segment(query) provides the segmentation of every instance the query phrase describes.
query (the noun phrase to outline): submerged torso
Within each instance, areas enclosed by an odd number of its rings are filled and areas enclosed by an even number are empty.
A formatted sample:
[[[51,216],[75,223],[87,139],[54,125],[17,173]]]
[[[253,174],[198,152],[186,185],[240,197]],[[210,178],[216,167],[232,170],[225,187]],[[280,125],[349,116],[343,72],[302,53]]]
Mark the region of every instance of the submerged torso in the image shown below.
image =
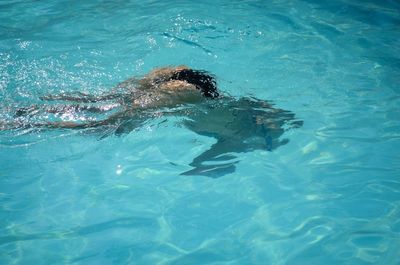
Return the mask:
[[[205,101],[206,100],[201,94],[199,90],[192,84],[183,81],[175,80],[168,80],[166,74],[157,73],[157,75],[149,75],[139,80],[135,78],[131,78],[121,83],[114,88],[114,91],[119,91],[123,90],[125,95],[122,102],[128,108],[135,108],[147,109],[168,107],[168,108],[177,106],[183,104],[193,104]]]

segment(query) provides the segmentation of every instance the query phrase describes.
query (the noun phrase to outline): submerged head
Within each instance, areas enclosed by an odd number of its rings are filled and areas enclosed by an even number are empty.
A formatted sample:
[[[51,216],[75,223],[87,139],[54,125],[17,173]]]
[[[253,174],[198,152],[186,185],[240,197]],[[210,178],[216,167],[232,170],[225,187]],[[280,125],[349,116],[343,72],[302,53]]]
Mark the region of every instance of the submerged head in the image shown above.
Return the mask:
[[[186,82],[193,85],[201,91],[202,95],[208,98],[216,98],[220,95],[217,90],[215,78],[209,74],[205,71],[202,71],[190,69],[181,69],[173,73],[170,80],[177,80]]]

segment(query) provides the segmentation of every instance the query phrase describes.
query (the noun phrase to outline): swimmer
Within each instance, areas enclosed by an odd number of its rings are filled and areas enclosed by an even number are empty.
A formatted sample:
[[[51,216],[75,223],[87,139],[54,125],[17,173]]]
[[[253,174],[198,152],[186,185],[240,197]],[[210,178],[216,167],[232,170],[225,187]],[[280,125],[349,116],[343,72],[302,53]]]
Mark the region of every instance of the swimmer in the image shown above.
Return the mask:
[[[126,118],[131,118],[150,110],[165,108],[172,108],[182,104],[193,104],[201,102],[207,99],[214,99],[220,97],[217,90],[215,78],[206,72],[191,69],[186,66],[179,66],[177,67],[167,67],[155,69],[141,79],[131,78],[119,84],[109,93],[96,96],[83,93],[66,93],[55,95],[47,95],[40,97],[41,100],[48,101],[57,101],[72,102],[73,104],[64,105],[38,106],[36,105],[25,108],[21,108],[16,111],[16,117],[27,116],[35,114],[41,111],[56,114],[84,112],[95,113],[102,113],[118,108],[122,109],[103,120],[78,123],[79,122],[63,121],[49,122],[30,124],[16,123],[14,127],[22,127],[24,126],[54,128],[91,128],[106,125],[115,124]],[[109,104],[97,105],[87,105],[90,104],[105,103],[109,101]]]
[[[98,95],[91,95],[83,93],[66,93],[54,95],[47,95],[40,97],[44,101],[69,102],[70,104],[37,105],[18,109],[15,114],[16,118],[23,120],[7,127],[8,123],[0,124],[0,129],[37,128],[71,129],[112,128],[112,133],[119,134],[128,133],[133,130],[140,127],[142,123],[152,118],[174,116],[183,118],[182,124],[190,130],[200,135],[216,138],[216,143],[193,159],[189,165],[194,168],[183,173],[185,175],[203,175],[213,177],[217,177],[233,171],[237,162],[235,154],[255,150],[264,150],[271,151],[282,145],[286,144],[289,140],[280,138],[287,129],[301,127],[303,122],[296,119],[292,112],[276,108],[269,102],[253,98],[244,98],[236,99],[219,93],[214,76],[205,71],[195,70],[185,66],[157,68],[140,79],[131,78],[119,84],[109,93]],[[76,121],[64,121],[26,122],[26,118],[33,117],[41,113],[55,114],[59,116],[70,113],[91,114],[105,114],[106,118],[80,122]]]

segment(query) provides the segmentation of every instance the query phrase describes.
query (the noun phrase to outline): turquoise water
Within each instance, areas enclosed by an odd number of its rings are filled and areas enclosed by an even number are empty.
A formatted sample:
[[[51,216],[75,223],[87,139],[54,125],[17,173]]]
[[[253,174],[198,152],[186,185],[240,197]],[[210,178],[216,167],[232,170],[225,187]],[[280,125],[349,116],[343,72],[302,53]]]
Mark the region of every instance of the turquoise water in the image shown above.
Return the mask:
[[[237,98],[251,96],[273,102],[277,107],[294,112],[305,123],[301,128],[286,131],[283,137],[291,141],[271,152],[263,150],[237,154],[236,171],[217,178],[179,175],[190,168],[191,161],[214,143],[215,139],[196,134],[171,119],[165,122],[150,122],[126,135],[102,138],[82,131],[13,131],[0,133],[0,264],[399,264],[400,260],[400,73],[400,5],[398,1],[313,1],[88,1],[81,3],[70,1],[4,1],[0,2],[0,75],[1,119],[9,119],[11,107],[39,103],[39,95],[64,91],[103,92],[129,77],[144,74],[157,66],[185,64],[197,69],[205,69],[216,74],[220,90]]]

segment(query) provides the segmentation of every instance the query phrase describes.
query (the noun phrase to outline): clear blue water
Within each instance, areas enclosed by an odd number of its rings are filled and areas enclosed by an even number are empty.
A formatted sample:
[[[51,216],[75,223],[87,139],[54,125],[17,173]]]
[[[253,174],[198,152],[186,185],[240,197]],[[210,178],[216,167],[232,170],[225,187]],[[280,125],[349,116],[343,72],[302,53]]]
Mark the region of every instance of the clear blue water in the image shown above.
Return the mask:
[[[400,264],[400,3],[396,1],[305,0],[281,1],[100,1],[4,1],[0,3],[0,77],[1,119],[7,118],[10,106],[39,103],[39,95],[64,91],[103,92],[131,76],[141,75],[158,66],[185,64],[212,72],[217,76],[220,89],[236,97],[251,96],[272,101],[277,107],[292,111],[305,122],[302,127],[285,133],[290,142],[271,152],[260,150],[239,154],[235,172],[217,178],[179,175],[190,168],[189,163],[216,141],[212,138],[198,135],[173,121],[150,124],[121,137],[111,136],[103,139],[77,131],[1,132],[0,140],[0,264]]]

